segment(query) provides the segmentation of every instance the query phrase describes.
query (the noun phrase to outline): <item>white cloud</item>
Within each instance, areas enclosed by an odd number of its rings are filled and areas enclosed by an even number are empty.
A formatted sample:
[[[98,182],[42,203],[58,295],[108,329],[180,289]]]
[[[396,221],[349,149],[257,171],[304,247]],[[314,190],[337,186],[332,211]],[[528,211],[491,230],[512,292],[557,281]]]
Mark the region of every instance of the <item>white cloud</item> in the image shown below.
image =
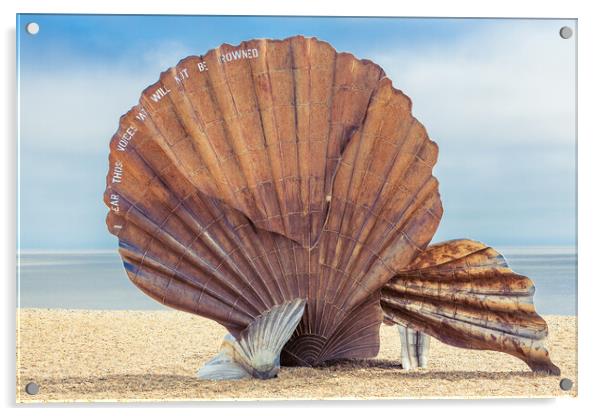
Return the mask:
[[[90,70],[79,69],[61,73],[46,74],[42,76],[26,76],[21,88],[21,129],[22,145],[27,149],[35,146],[36,150],[48,149],[75,152],[87,152],[106,151],[110,139],[117,128],[120,115],[124,113],[137,102],[140,93],[149,81],[145,76],[136,77],[106,68],[102,69],[91,68]]]
[[[21,129],[22,145],[27,149],[78,152],[107,152],[110,139],[117,129],[120,116],[136,105],[141,93],[145,88],[158,80],[161,72],[174,65],[182,58],[189,55],[183,45],[174,41],[157,45],[135,59],[114,62],[113,65],[81,65],[77,67],[61,67],[55,63],[53,67],[60,68],[47,72],[34,68],[25,68],[21,77],[20,97],[21,101]]]
[[[448,42],[434,43],[426,47],[404,47],[374,53],[373,59],[383,67],[395,85],[411,97],[414,104],[414,113],[426,126],[433,138],[467,141],[474,140],[535,141],[574,141],[575,77],[575,41],[561,39],[557,30],[558,23],[530,21],[521,23],[494,23],[481,30]]]
[[[393,82],[413,99],[415,115],[426,125],[431,136],[437,141],[503,140],[507,143],[514,141],[574,141],[574,42],[561,39],[551,26],[535,24],[488,25],[486,29],[464,37],[432,43],[425,47],[405,47],[374,52],[370,57],[384,68]],[[89,65],[46,72],[36,70],[24,71],[21,86],[21,133],[26,145],[31,142],[39,149],[104,152],[110,138],[117,128],[119,117],[136,104],[142,90],[158,79],[160,72],[175,64],[191,52],[184,44],[174,41],[166,41],[150,48],[130,62],[125,59],[110,66]]]
[[[190,48],[178,41],[166,40],[155,46],[157,47],[150,48],[143,53],[142,58],[146,66],[157,67],[161,68],[160,71],[163,71],[177,64],[182,59],[190,55],[191,55]]]

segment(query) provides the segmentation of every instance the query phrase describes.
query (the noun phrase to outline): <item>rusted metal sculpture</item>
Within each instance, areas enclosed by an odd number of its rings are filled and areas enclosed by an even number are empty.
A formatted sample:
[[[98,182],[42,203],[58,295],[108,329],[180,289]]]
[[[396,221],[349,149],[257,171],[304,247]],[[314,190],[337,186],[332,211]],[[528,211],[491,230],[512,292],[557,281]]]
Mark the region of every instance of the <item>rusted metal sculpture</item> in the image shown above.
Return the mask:
[[[560,370],[551,363],[543,343],[547,335],[547,324],[536,312],[533,304],[534,286],[529,278],[512,272],[501,254],[482,243],[469,240],[455,240],[430,246],[405,269],[392,278],[382,289],[381,302],[386,321],[407,326],[417,331],[429,334],[448,344],[465,348],[494,350],[509,353],[525,361],[533,371],[541,371],[557,374]]]
[[[119,238],[120,252],[131,281],[151,297],[171,307],[210,318],[224,325],[232,336],[225,341],[224,352],[200,371],[200,376],[219,379],[221,369],[230,376],[247,374],[262,377],[273,376],[280,363],[252,353],[250,345],[266,343],[267,338],[292,332],[285,345],[273,344],[268,355],[290,365],[313,365],[337,358],[367,358],[378,354],[379,328],[384,319],[465,347],[502,350],[532,361],[536,355],[525,350],[527,341],[545,333],[545,322],[522,306],[533,296],[529,279],[494,270],[477,284],[445,275],[451,282],[437,282],[438,274],[423,274],[432,280],[420,285],[423,263],[466,253],[452,243],[427,248],[443,213],[433,169],[438,151],[421,124],[411,115],[411,100],[394,87],[377,64],[338,52],[325,42],[298,36],[282,40],[252,40],[236,46],[223,45],[202,56],[190,56],[160,75],[160,81],[144,90],[139,104],[121,118],[119,129],[111,141],[105,201],[110,210],[107,220],[108,229]],[[521,353],[502,336],[494,342],[487,331],[502,331],[496,326],[480,325],[493,315],[502,319],[521,343]],[[475,322],[462,325],[439,316],[437,310],[456,307]],[[477,268],[485,267],[491,259],[474,256]],[[445,262],[424,267],[447,271]],[[515,284],[519,280],[530,289],[521,292]],[[503,312],[491,307],[505,301]],[[446,284],[451,292],[435,294]],[[417,299],[424,296],[434,309]],[[474,286],[488,293],[470,292]],[[462,269],[472,277],[474,269]],[[271,325],[260,324],[268,316]]]

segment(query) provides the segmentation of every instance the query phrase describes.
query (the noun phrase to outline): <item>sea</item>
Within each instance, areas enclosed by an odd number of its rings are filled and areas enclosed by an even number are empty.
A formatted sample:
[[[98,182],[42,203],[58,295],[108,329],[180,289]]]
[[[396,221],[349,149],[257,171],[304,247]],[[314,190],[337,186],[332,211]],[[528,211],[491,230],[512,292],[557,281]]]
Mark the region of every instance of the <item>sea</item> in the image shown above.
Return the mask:
[[[17,260],[17,286],[18,306],[24,308],[102,309],[119,310],[160,310],[166,308],[144,294],[131,283],[127,277],[119,255],[116,251],[80,251],[74,252],[22,251]],[[513,270],[518,273],[530,277],[535,283],[536,291],[534,301],[539,314],[576,315],[577,309],[577,253],[575,247],[497,247],[498,251],[502,253]]]

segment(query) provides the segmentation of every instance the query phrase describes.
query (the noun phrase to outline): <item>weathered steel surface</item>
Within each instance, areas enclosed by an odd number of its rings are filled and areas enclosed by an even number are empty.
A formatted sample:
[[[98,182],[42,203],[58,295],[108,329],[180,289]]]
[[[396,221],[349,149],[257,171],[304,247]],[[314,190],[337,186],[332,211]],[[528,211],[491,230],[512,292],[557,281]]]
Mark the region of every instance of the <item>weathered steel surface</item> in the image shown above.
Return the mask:
[[[146,293],[166,305],[213,319],[226,326],[235,337],[270,307],[298,298],[308,301],[300,324],[284,349],[281,359],[288,364],[312,365],[332,358],[373,357],[378,351],[381,319],[380,288],[399,270],[405,269],[429,244],[442,216],[437,180],[431,175],[438,151],[421,124],[411,114],[411,100],[393,87],[379,65],[336,51],[327,43],[298,36],[281,41],[253,39],[238,46],[224,45],[201,56],[188,57],[161,75],[160,81],[144,90],[139,104],[121,118],[119,128],[111,142],[105,202],[111,209],[107,219],[108,229],[120,239],[120,253],[131,281]]]
[[[430,246],[407,267],[382,288],[381,303],[387,322],[400,324],[431,335],[448,344],[464,348],[494,350],[511,354],[526,362],[533,371],[541,371],[557,375],[561,372],[551,361],[543,343],[548,333],[546,323],[536,312],[533,304],[534,286],[531,280],[512,271],[501,254],[482,243],[469,240],[454,240]]]

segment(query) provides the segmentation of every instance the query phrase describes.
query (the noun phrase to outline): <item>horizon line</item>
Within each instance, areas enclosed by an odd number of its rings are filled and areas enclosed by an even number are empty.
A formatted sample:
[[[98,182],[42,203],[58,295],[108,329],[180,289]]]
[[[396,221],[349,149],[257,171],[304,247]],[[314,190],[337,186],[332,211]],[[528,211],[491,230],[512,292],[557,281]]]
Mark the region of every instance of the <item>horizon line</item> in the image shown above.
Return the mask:
[[[66,248],[48,249],[27,248],[23,249],[16,248],[17,255],[22,254],[50,254],[69,253],[74,254],[78,253],[85,254],[102,254],[119,253],[119,248],[117,247],[113,249],[103,249],[99,248],[85,249],[70,249]],[[510,249],[573,249],[577,252],[577,245],[557,244],[544,245],[540,244],[528,245],[522,244],[520,245],[499,245],[497,246],[487,245],[497,250]]]

